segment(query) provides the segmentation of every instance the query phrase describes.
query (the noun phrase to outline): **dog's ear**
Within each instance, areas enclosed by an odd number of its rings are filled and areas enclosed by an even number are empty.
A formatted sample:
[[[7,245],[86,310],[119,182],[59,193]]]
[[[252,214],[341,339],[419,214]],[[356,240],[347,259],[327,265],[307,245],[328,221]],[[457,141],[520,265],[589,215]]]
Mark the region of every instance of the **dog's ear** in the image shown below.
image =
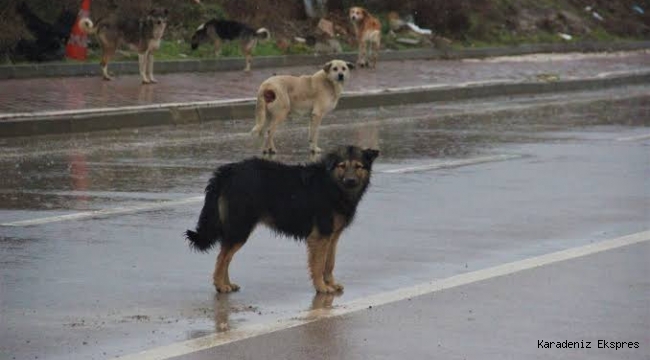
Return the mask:
[[[340,161],[339,157],[336,155],[331,153],[327,155],[323,161],[325,165],[327,172],[330,172],[334,170],[334,169]]]
[[[350,62],[346,62],[346,64],[350,70],[356,69],[355,68],[355,64],[354,64]]]
[[[332,61],[327,62],[323,67],[323,70],[327,73],[329,73],[332,66]]]
[[[364,160],[369,164],[372,164],[379,154],[379,150],[373,149],[364,149],[362,152]]]

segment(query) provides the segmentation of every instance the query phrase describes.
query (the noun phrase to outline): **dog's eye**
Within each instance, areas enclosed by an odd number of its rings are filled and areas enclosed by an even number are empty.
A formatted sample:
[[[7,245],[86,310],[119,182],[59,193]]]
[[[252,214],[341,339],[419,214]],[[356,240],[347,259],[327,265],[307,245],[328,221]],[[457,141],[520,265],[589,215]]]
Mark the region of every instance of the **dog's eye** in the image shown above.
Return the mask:
[[[362,169],[365,167],[361,164],[355,164],[355,169]]]
[[[346,166],[344,162],[340,162],[342,163],[337,164],[337,167],[341,169],[344,169]]]
[[[338,68],[336,67],[333,68],[334,71],[338,71]]]
[[[345,66],[344,68],[343,66],[342,71],[346,71],[347,70]]]

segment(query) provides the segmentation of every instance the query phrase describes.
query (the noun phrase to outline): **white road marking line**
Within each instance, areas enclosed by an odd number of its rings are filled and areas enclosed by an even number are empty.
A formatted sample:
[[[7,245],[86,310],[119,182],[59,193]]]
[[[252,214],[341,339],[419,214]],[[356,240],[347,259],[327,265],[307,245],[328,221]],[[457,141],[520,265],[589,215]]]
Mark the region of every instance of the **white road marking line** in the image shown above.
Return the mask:
[[[129,207],[122,207],[54,216],[34,219],[14,221],[15,222],[0,223],[0,227],[14,227],[39,225],[58,222],[96,218],[103,218],[111,216],[158,210],[175,206],[202,202],[205,196],[197,196],[184,199],[158,202]],[[459,160],[446,161],[432,164],[394,169],[382,170],[378,170],[377,173],[392,174],[396,174],[462,167],[485,163],[524,158],[524,155],[509,155],[505,155],[485,156]]]
[[[299,316],[264,324],[257,324],[225,332],[210,335],[148,350],[135,354],[118,357],[122,360],[162,360],[185,355],[274,332],[292,328],[321,320],[357,312],[366,309],[412,298],[507,275],[556,263],[643,242],[650,241],[650,230],[621,237],[529,258],[454,276],[388,292],[357,299],[330,309],[319,309],[303,312]]]
[[[148,211],[152,211],[175,206],[200,202],[204,200],[204,196],[199,196],[177,200],[151,203],[143,205],[128,207],[122,207],[77,213],[48,217],[4,223],[0,224],[0,227],[14,227],[40,225],[49,223],[94,218],[108,217],[114,215],[121,215]]]
[[[641,135],[625,137],[617,138],[616,141],[625,142],[629,142],[646,140],[650,139],[650,134],[644,134],[646,135]]]
[[[394,169],[382,170],[378,171],[379,173],[392,174],[399,174],[415,172],[428,171],[442,169],[454,168],[479,164],[491,162],[497,162],[515,159],[520,159],[526,157],[526,155],[504,154],[502,155],[498,155],[478,157],[460,160],[444,161],[436,163]]]

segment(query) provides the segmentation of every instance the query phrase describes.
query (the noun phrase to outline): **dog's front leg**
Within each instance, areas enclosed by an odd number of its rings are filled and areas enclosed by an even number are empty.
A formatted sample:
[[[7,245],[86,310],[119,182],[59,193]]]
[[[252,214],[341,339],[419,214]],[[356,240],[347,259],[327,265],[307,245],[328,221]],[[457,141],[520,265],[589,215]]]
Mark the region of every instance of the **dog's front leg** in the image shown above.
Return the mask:
[[[330,238],[312,235],[307,239],[308,251],[308,266],[315,290],[319,293],[331,293],[336,292],[336,289],[326,284],[324,280],[324,272],[330,244]]]
[[[309,130],[309,148],[312,154],[319,153],[323,150],[318,147],[318,129],[320,125],[323,115],[319,112],[313,112],[311,120]]]
[[[336,231],[330,239],[330,243],[326,261],[324,271],[324,280],[327,285],[333,288],[337,291],[341,291],[345,288],[343,285],[336,282],[333,275],[333,271],[335,264],[336,253],[337,245],[339,238],[341,234],[341,231]]]
[[[154,55],[153,51],[148,51],[147,53],[147,57],[146,70],[149,80],[152,83],[157,83],[157,81],[153,76],[154,59]]]
[[[144,52],[146,53],[140,53],[138,54],[139,64],[139,71],[142,78],[142,83],[145,84],[149,84],[150,80],[148,79],[146,71],[148,58],[147,60],[148,55],[148,51]]]

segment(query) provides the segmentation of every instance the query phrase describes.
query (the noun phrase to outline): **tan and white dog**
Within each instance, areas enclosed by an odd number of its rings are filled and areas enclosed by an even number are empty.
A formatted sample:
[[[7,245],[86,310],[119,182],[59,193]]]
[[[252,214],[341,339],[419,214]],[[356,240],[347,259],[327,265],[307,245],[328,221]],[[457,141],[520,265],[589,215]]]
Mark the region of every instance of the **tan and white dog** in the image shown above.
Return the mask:
[[[357,41],[359,46],[357,64],[360,66],[367,66],[375,69],[378,57],[378,53],[381,42],[381,23],[377,18],[373,16],[365,9],[361,7],[352,7],[349,11],[349,18],[353,25]],[[367,60],[368,52],[370,52],[370,62]]]
[[[345,81],[349,78],[350,70],[354,68],[353,64],[340,60],[332,60],[325,64],[322,69],[312,75],[294,76],[273,76],[264,81],[260,86],[257,94],[256,115],[256,126],[251,130],[251,134],[262,137],[266,131],[266,138],[263,149],[263,154],[276,154],[276,149],[273,138],[278,125],[290,115],[304,115],[310,113],[311,117],[309,129],[309,148],[312,153],[318,153],[322,150],[318,146],[318,128],[324,115],[332,111],[336,106],[342,92]]]

